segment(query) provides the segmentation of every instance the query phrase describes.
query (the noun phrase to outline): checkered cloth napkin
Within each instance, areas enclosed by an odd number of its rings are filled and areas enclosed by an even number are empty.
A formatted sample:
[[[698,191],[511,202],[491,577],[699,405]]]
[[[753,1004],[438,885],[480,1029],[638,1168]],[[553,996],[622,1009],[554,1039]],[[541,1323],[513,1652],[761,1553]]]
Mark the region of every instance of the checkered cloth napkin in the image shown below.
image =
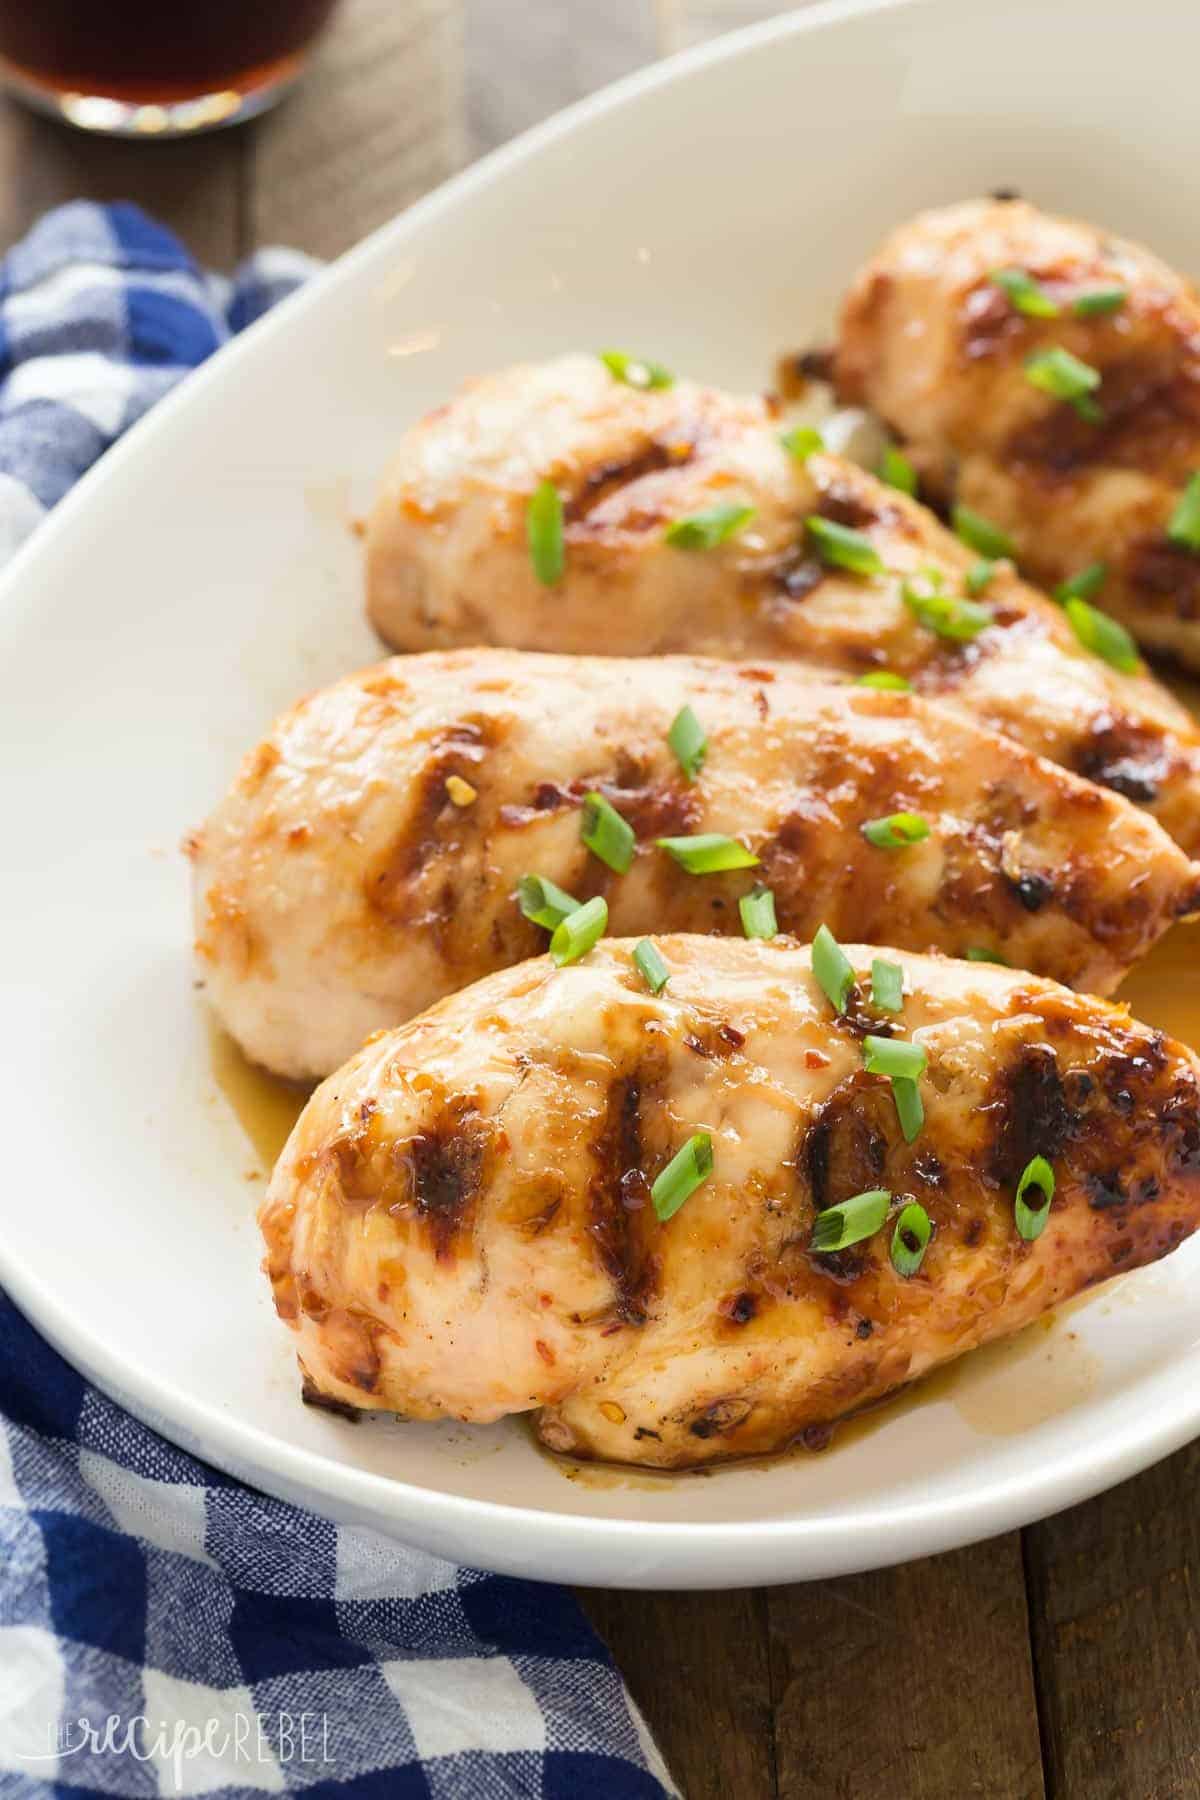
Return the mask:
[[[605,1650],[565,1591],[491,1576],[401,1548],[366,1529],[339,1527],[252,1491],[171,1446],[82,1381],[0,1294],[0,1796],[205,1794],[236,1797],[265,1793],[483,1800],[515,1795],[557,1800],[662,1796],[676,1791]],[[74,204],[46,217],[0,269],[0,555],[8,554],[105,448],[180,377],[302,279],[312,265],[292,252],[263,252],[229,283],[201,272],[174,239],[133,207]]]

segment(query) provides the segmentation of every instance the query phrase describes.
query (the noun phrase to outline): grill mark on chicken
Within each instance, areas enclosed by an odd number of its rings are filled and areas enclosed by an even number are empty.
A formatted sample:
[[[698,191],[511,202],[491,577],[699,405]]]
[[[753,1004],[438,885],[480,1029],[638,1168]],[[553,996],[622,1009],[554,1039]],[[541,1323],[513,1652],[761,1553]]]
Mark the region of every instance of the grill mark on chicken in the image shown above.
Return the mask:
[[[1023,1043],[1013,1061],[997,1071],[984,1111],[991,1122],[992,1142],[988,1166],[991,1179],[1001,1187],[1014,1189],[1029,1161],[1038,1154],[1051,1161],[1059,1154],[1071,1130],[1074,1117],[1067,1103],[1056,1054],[1051,1046],[1041,1043]]]
[[[582,484],[564,506],[564,522],[569,525],[585,524],[591,511],[618,490],[631,485],[645,476],[685,464],[694,453],[694,445],[682,435],[678,442],[670,444],[652,441],[636,454],[602,463],[588,471]]]
[[[379,1207],[398,1215],[413,1211],[428,1232],[438,1260],[449,1260],[459,1235],[468,1231],[473,1203],[485,1180],[493,1134],[468,1095],[441,1096],[424,1131],[394,1143],[383,1135],[375,1109],[364,1106],[354,1127],[333,1140],[327,1152],[344,1202],[359,1208]]]
[[[1156,799],[1163,785],[1170,777],[1177,760],[1161,734],[1126,716],[1102,714],[1092,721],[1075,759],[1075,767],[1079,773],[1137,803],[1148,804]]]
[[[1164,537],[1155,536],[1134,541],[1125,563],[1126,580],[1145,600],[1180,619],[1190,621],[1200,618],[1200,558]]]
[[[500,738],[498,722],[490,717],[456,721],[437,733],[431,743],[429,756],[414,784],[412,809],[394,843],[365,878],[364,887],[368,905],[401,923],[421,922],[444,926],[454,909],[456,898],[453,886],[447,886],[439,896],[416,895],[417,880],[440,855],[457,852],[464,835],[477,828],[469,810],[453,805],[445,785],[452,774],[477,786],[478,772],[489,750],[496,748]]]
[[[1055,406],[1046,416],[1014,433],[1003,453],[1033,478],[1055,482],[1069,478],[1085,469],[1106,465],[1135,469],[1169,462],[1193,443],[1200,420],[1200,392],[1195,369],[1181,364],[1176,354],[1130,357],[1104,365],[1095,398],[1103,416],[1098,422],[1084,420],[1067,401]]]
[[[643,1077],[636,1073],[616,1079],[609,1087],[604,1116],[591,1149],[593,1170],[588,1199],[589,1221],[588,1230],[602,1268],[614,1284],[613,1316],[624,1325],[644,1324],[657,1275],[657,1261],[647,1250],[648,1231],[642,1222],[651,1210],[650,1185],[643,1170],[643,1149],[640,1117],[643,1095]]]
[[[888,1162],[890,1143],[899,1134],[891,1089],[863,1071],[856,1071],[834,1089],[805,1128],[796,1166],[806,1177],[814,1212],[818,1212],[860,1193],[879,1186]]]

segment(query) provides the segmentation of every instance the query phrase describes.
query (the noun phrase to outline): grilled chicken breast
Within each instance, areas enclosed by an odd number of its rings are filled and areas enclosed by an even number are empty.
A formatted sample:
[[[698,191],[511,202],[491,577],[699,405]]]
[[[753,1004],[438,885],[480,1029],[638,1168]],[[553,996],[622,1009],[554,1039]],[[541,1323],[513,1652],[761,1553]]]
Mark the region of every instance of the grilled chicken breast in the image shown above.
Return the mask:
[[[276,1308],[296,1334],[309,1396],[337,1405],[484,1422],[532,1410],[540,1437],[557,1451],[668,1468],[779,1448],[979,1344],[1014,1331],[1083,1288],[1167,1254],[1200,1220],[1200,1065],[1189,1051],[1132,1020],[1126,1010],[999,967],[895,953],[906,986],[901,1013],[876,1013],[867,976],[877,950],[848,949],[858,982],[839,1018],[796,945],[681,936],[659,940],[671,977],[655,998],[631,965],[632,941],[610,940],[562,971],[541,957],[489,978],[366,1047],[314,1094],[281,1157],[260,1214]],[[888,1079],[864,1071],[863,1032],[904,1035],[926,1051],[923,1128],[906,1144]],[[824,1255],[811,1248],[816,1214],[873,1189],[891,1195],[892,1217],[861,1240]],[[695,1133],[711,1133],[712,1174],[662,1223],[651,1184]],[[917,1274],[902,1277],[891,1262],[895,1209],[912,1201],[926,1208],[933,1234]],[[1033,1157],[1052,1164],[1054,1197],[1032,1242],[1018,1231],[1015,1192]]]
[[[678,930],[742,933],[738,902],[760,880],[773,890],[779,927],[807,939],[824,919],[839,935],[961,954],[973,946],[1077,986],[1107,992],[1175,917],[1200,907],[1200,871],[1150,818],[1124,801],[917,697],[812,681],[798,665],[738,665],[685,657],[631,660],[481,650],[394,659],[301,702],[246,761],[229,795],[194,840],[198,946],[208,993],[226,1025],[252,1058],[290,1076],[326,1075],[373,1031],[399,1023],[456,988],[545,948],[546,932],[523,917],[515,898],[523,874],[545,876],[579,900],[603,893],[617,934]],[[758,868],[696,877],[656,846],[656,838],[714,832],[737,837],[761,859]],[[629,871],[617,874],[581,841],[582,802],[596,791],[618,810],[638,838]],[[672,720],[689,704],[709,738],[699,777],[690,781],[667,743]],[[929,830],[924,841],[893,850],[870,843],[862,827],[897,813],[914,813]]]
[[[368,534],[368,604],[375,626],[392,646],[410,651],[480,642],[550,650],[628,654],[687,651],[730,657],[800,658],[847,676],[887,668],[909,679],[919,691],[1148,807],[1188,851],[1200,850],[1200,734],[1186,711],[1149,675],[1121,673],[1082,646],[1062,612],[1000,564],[984,596],[991,622],[968,639],[939,634],[904,601],[904,579],[933,569],[955,595],[978,560],[923,507],[839,458],[816,454],[802,464],[784,448],[769,404],[686,384],[645,392],[620,384],[595,357],[571,356],[491,376],[409,432],[374,510]],[[539,583],[526,542],[526,512],[530,496],[544,478],[555,481],[564,499],[565,572],[552,588]],[[811,514],[867,535],[888,573],[859,575],[823,564],[804,531]],[[663,541],[666,526],[685,517],[740,503],[756,509],[744,528],[711,549],[683,549]]]
[[[1033,580],[1052,588],[1098,560],[1108,568],[1096,602],[1121,620],[1142,643],[1200,669],[1200,555],[1168,536],[1169,521],[1191,476],[1200,469],[1200,300],[1194,287],[1141,248],[1076,221],[1052,218],[1021,202],[978,201],[920,215],[891,235],[855,282],[844,305],[837,361],[838,386],[845,396],[874,407],[908,443],[929,495],[944,503],[960,499],[1011,534],[1022,566]],[[1063,348],[1101,376],[1083,409],[1030,383],[1026,360],[1051,348]],[[1029,316],[992,276],[997,271],[1023,271],[1041,286],[1037,304],[1053,316]]]

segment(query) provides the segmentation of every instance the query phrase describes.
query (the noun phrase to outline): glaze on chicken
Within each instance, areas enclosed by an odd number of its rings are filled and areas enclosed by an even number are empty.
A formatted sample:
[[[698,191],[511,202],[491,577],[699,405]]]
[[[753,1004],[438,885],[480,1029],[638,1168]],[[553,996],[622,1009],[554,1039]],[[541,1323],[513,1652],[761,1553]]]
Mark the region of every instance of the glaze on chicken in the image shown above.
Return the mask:
[[[288,1076],[323,1076],[356,1050],[370,1031],[397,1024],[458,987],[545,948],[546,932],[522,916],[515,895],[522,875],[542,875],[579,900],[605,895],[614,934],[688,930],[741,934],[739,900],[759,881],[772,888],[779,927],[807,939],[823,919],[840,935],[958,953],[981,948],[1075,986],[1108,992],[1174,919],[1200,906],[1200,871],[1144,812],[918,697],[828,684],[794,664],[732,664],[685,657],[621,660],[481,650],[392,659],[302,701],[247,759],[229,795],[194,839],[197,945],[208,997],[250,1057]],[[656,838],[714,832],[738,838],[761,859],[758,868],[696,877],[654,844]],[[599,791],[638,837],[631,869],[617,874],[581,841],[581,805]],[[707,732],[707,752],[694,781],[671,752],[667,731],[686,704]],[[925,840],[892,851],[867,841],[864,825],[908,812],[929,829]]]
[[[877,1012],[868,978],[875,949],[847,950],[858,981],[840,1018],[795,945],[685,936],[659,939],[670,981],[656,998],[631,964],[632,941],[609,940],[564,970],[542,957],[491,977],[368,1046],[314,1094],[282,1155],[260,1214],[276,1308],[295,1334],[309,1396],[334,1405],[485,1422],[529,1411],[545,1444],[576,1455],[673,1468],[782,1447],[975,1346],[1013,1331],[1085,1288],[1171,1252],[1200,1220],[1200,1069],[1191,1053],[1113,1007],[1013,970],[889,952],[905,975],[902,1012]],[[888,1079],[864,1072],[863,1035],[872,1031],[904,1036],[925,1048],[924,1126],[906,1143]],[[867,1238],[826,1255],[811,1248],[816,1214],[872,1189],[892,1196],[893,1215]],[[694,1133],[711,1134],[713,1172],[664,1224],[651,1199],[654,1180]],[[904,1277],[892,1265],[894,1208],[914,1200],[927,1210],[933,1235],[917,1274]],[[1020,1235],[1014,1209],[1017,1186],[1035,1156],[1051,1163],[1055,1192],[1040,1236]]]
[[[683,383],[643,392],[617,382],[598,359],[580,355],[513,369],[481,381],[409,432],[374,509],[368,533],[368,605],[376,628],[393,647],[414,650],[484,642],[524,648],[623,654],[686,651],[729,657],[799,658],[848,677],[883,668],[909,679],[918,691],[1149,808],[1186,850],[1200,849],[1200,733],[1183,707],[1146,673],[1122,673],[1080,643],[1062,611],[999,564],[982,598],[990,622],[968,639],[938,634],[905,602],[905,582],[934,576],[959,597],[977,558],[920,505],[840,458],[813,454],[803,463],[784,448],[770,405]],[[565,572],[552,587],[540,582],[526,541],[528,500],[545,478],[557,483],[564,502]],[[824,563],[804,526],[811,514],[859,532],[874,546],[886,572],[859,575]],[[711,549],[681,549],[664,540],[669,524],[739,503],[755,508],[744,527]]]
[[[1144,249],[1077,221],[1051,217],[1022,202],[977,201],[919,215],[892,234],[856,279],[844,305],[836,368],[842,397],[873,407],[907,443],[927,496],[943,504],[961,500],[1009,532],[1029,578],[1051,589],[1098,561],[1108,570],[1095,602],[1120,620],[1146,646],[1200,669],[1200,548],[1173,541],[1168,528],[1188,482],[1200,469],[1200,297],[1193,286]],[[1083,409],[1030,383],[1027,360],[1053,346],[1065,350],[1101,377]],[[1033,278],[1054,316],[1030,316],[992,276],[1014,269]],[[1108,309],[1089,313],[1087,296],[1108,293]]]

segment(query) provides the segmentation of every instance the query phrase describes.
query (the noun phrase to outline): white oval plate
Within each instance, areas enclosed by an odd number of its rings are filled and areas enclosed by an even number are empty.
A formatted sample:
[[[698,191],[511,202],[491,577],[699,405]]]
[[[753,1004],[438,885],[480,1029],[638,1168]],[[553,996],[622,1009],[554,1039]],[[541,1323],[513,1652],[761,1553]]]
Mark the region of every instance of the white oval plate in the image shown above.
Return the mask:
[[[1192,86],[1156,81],[1151,104],[1130,106],[1131,70],[1188,67],[1200,49],[1200,14],[1165,0],[1128,7],[1101,0],[1017,0],[1001,8],[922,0],[874,7],[823,6],[646,73],[534,133],[411,210],[188,382],[83,482],[0,583],[0,717],[3,721],[0,969],[10,1045],[1,1101],[6,1151],[0,1277],[19,1304],[86,1374],[177,1441],[265,1489],[455,1558],[532,1576],[638,1586],[732,1586],[849,1571],[955,1546],[1064,1506],[1142,1467],[1200,1430],[1200,1361],[1194,1295],[1200,1243],[891,1412],[828,1453],[689,1479],[566,1478],[515,1424],[485,1430],[347,1423],[300,1406],[290,1345],[259,1276],[250,1147],[214,1083],[205,1019],[192,983],[183,830],[200,820],[271,716],[300,692],[378,654],[361,620],[357,546],[345,528],[404,424],[478,370],[579,346],[623,345],[729,384],[762,384],[773,351],[826,329],[839,288],[885,227],[917,208],[1006,184],[1125,229],[1196,268],[1200,243],[1185,176],[1195,144]]]

